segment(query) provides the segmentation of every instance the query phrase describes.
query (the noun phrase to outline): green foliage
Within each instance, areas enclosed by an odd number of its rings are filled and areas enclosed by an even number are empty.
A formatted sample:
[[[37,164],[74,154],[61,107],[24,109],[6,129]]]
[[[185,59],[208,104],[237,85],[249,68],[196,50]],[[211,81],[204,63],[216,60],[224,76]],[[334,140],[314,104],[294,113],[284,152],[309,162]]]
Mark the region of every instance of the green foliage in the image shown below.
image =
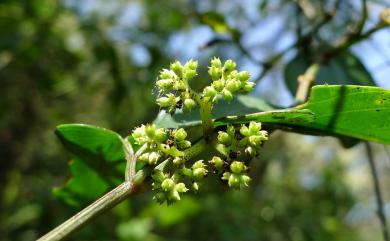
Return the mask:
[[[72,178],[68,181],[64,187],[55,189],[54,194],[70,204],[78,206],[84,205],[96,199],[109,190],[122,182],[125,168],[125,155],[122,142],[122,138],[115,132],[99,127],[81,124],[67,124],[58,126],[56,130],[57,135],[68,151],[72,153],[75,158],[70,162],[70,167]]]

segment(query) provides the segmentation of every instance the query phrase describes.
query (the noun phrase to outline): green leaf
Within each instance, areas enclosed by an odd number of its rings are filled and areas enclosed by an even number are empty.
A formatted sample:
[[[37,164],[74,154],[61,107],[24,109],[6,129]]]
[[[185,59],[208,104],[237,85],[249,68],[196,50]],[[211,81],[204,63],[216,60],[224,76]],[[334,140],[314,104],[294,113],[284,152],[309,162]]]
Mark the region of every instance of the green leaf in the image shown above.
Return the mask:
[[[108,191],[110,187],[99,175],[95,170],[91,168],[82,160],[78,158],[74,158],[71,162],[69,167],[72,174],[72,177],[64,186],[55,188],[53,192],[55,196],[61,199],[71,206],[82,206],[89,203],[98,198]]]
[[[296,108],[301,110],[308,109],[314,113],[315,117],[314,121],[307,123],[298,123],[290,126],[299,132],[298,125],[305,128],[302,130],[315,131],[327,135],[339,135],[357,138],[359,139],[378,142],[386,144],[390,144],[390,91],[379,87],[349,86],[314,86],[308,102]]]
[[[67,203],[75,205],[80,203],[75,202],[79,199],[87,201],[91,201],[97,198],[110,188],[114,187],[123,181],[126,162],[121,136],[114,132],[106,129],[94,126],[81,124],[68,124],[58,126],[56,130],[56,134],[64,145],[75,157],[72,162],[70,168],[73,178],[62,188],[55,189],[55,194],[59,197],[63,198]],[[99,186],[96,191],[92,186]]]
[[[318,85],[330,84],[353,85],[375,86],[376,85],[370,74],[358,58],[354,56],[351,52],[345,52],[333,58],[329,62],[322,64],[318,73],[315,84]],[[291,94],[295,96],[298,84],[297,80],[299,75],[302,75],[313,62],[304,55],[300,53],[285,66],[284,75],[285,82]]]

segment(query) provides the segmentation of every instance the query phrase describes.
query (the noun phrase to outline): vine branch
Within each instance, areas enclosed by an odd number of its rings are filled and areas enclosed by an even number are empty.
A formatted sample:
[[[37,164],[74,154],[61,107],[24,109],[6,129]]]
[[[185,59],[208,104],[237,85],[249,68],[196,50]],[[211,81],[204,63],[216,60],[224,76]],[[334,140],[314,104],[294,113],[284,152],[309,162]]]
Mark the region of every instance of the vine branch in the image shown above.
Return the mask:
[[[367,142],[364,142],[365,144],[368,159],[371,173],[373,180],[374,187],[377,204],[378,207],[377,214],[381,224],[381,227],[384,241],[390,241],[390,239],[387,227],[387,222],[385,214],[383,207],[383,200],[380,187],[379,179],[375,164],[371,145]]]

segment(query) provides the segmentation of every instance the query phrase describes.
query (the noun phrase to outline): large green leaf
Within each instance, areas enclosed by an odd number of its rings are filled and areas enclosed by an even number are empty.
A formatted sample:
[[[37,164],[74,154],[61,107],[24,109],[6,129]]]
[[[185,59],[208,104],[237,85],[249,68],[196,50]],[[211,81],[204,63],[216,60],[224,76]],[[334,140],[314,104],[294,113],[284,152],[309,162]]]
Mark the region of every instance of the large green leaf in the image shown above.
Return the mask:
[[[310,98],[308,102],[295,109],[308,109],[314,113],[315,117],[314,121],[306,123],[298,123],[291,125],[296,127],[301,126],[308,130],[312,129],[326,135],[340,135],[388,144],[390,144],[390,91],[379,87],[347,86],[314,86],[312,90]]]
[[[300,133],[320,135],[327,135],[358,138],[364,140],[390,144],[390,91],[379,87],[357,86],[342,86],[338,85],[332,86],[325,85],[313,87],[308,102],[295,108],[282,110],[278,117],[280,121],[272,119],[268,120],[269,114],[273,114],[275,111],[259,113],[255,113],[241,117],[233,117],[225,118],[216,121],[216,124],[237,123],[243,123],[255,120],[265,123],[269,123],[271,127],[278,128]],[[312,120],[306,117],[302,119],[300,116],[306,112],[312,114]],[[295,122],[293,116],[291,114],[295,114]]]
[[[332,84],[347,85],[355,85],[374,86],[376,85],[370,74],[358,58],[350,52],[345,52],[329,60],[327,63],[322,64],[316,77],[316,85]],[[305,54],[300,53],[285,66],[284,75],[285,82],[290,92],[294,95],[296,92],[298,84],[297,80],[299,75],[302,75],[313,62],[304,55]]]
[[[63,199],[67,202],[73,205],[91,201],[97,198],[110,188],[114,187],[122,182],[124,178],[125,163],[125,155],[121,136],[114,132],[106,129],[94,126],[81,124],[67,124],[58,126],[56,130],[57,135],[68,151],[70,151],[74,156],[70,166],[71,173],[73,177],[68,181],[64,187],[55,189],[55,194]],[[90,186],[99,186],[97,189]]]

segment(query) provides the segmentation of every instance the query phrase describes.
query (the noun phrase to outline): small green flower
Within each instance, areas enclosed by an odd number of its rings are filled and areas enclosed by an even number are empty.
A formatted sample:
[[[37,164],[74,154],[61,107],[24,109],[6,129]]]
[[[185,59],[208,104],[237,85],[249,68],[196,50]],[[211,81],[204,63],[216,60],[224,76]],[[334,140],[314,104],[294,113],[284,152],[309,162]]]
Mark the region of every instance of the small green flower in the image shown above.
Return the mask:
[[[234,70],[236,68],[236,64],[233,60],[229,59],[227,60],[226,60],[224,64],[224,68],[230,71]]]
[[[223,67],[222,66],[221,60],[217,57],[214,57],[211,61],[211,63],[210,61],[212,67],[219,68]]]
[[[215,156],[208,162],[212,164],[213,164],[216,169],[220,171],[221,170],[223,169],[223,161],[220,157],[216,156]]]
[[[233,173],[237,173],[238,174],[247,169],[243,162],[235,161],[233,161],[230,166],[230,168]]]
[[[183,68],[183,67],[179,61],[176,61],[170,64],[170,68],[176,75],[181,77],[182,76]]]
[[[173,190],[175,186],[175,182],[170,178],[166,178],[161,184],[161,188],[165,191],[169,191]]]
[[[203,178],[208,172],[205,167],[207,166],[203,163],[203,160],[198,160],[200,161],[195,162],[192,167],[192,175],[193,179],[198,180]]]
[[[223,89],[221,93],[224,100],[228,102],[232,101],[233,97],[232,93],[227,89]]]
[[[228,133],[221,131],[219,131],[218,134],[217,138],[219,142],[220,143],[225,145],[229,145],[231,143],[232,139],[232,138]]]
[[[203,93],[203,94],[205,101],[209,101],[214,102],[216,100],[217,92],[212,86],[208,86],[204,88]]]
[[[182,128],[179,129],[174,131],[173,134],[174,137],[176,141],[182,141],[186,139],[187,135],[186,131]]]

